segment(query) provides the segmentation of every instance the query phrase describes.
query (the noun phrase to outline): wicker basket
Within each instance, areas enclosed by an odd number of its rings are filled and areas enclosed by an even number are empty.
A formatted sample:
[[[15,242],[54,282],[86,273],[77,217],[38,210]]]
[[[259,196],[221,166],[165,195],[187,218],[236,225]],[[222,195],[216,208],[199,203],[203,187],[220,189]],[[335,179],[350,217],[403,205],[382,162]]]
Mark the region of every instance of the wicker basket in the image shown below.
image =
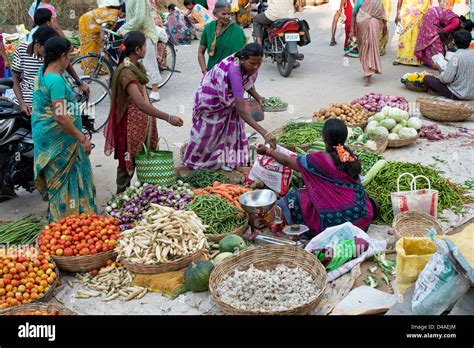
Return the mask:
[[[397,238],[406,237],[425,237],[428,231],[434,228],[437,234],[442,234],[442,229],[436,219],[430,215],[423,213],[415,211],[408,211],[406,212],[402,212],[397,214],[393,222],[393,227]]]
[[[124,260],[120,260],[121,264],[130,271],[134,273],[141,274],[158,274],[162,273],[175,271],[180,270],[187,267],[191,262],[198,260],[206,259],[207,255],[205,250],[201,250],[187,257],[180,260],[163,263],[156,265],[151,265],[132,263]]]
[[[418,98],[417,101],[421,114],[425,117],[436,121],[445,122],[459,122],[464,121],[474,114],[474,110],[461,101],[450,101],[446,99],[441,99],[438,97],[433,97],[429,98]]]
[[[59,269],[75,273],[78,272],[88,272],[95,269],[98,269],[107,264],[107,261],[110,260],[114,261],[117,257],[117,253],[113,250],[108,251],[95,254],[79,256],[71,256],[67,257],[63,256],[51,256],[56,263]]]
[[[232,233],[214,234],[205,234],[207,239],[212,242],[217,243],[225,237],[232,234],[237,235],[241,237],[243,237],[249,226],[248,220],[240,227],[235,229]]]
[[[263,106],[262,110],[265,112],[282,112],[287,111],[288,107],[288,104],[286,103],[282,104],[284,105],[278,106],[272,106],[274,107],[268,106]]]
[[[233,170],[232,172],[226,171],[219,169],[220,170],[216,170],[216,171],[221,173],[222,174],[228,179],[231,184],[235,184],[240,185],[246,182],[244,175],[241,172],[237,170]],[[177,176],[184,177],[188,175],[191,171],[191,170],[186,167],[179,167],[175,169]]]
[[[298,247],[275,245],[266,245],[259,247],[253,247],[245,250],[234,256],[228,257],[213,270],[210,277],[209,288],[212,296],[224,313],[234,315],[303,315],[311,313],[316,307],[321,300],[326,286],[327,278],[327,274],[323,265],[317,260],[315,256]],[[238,309],[222,301],[217,293],[218,286],[225,276],[231,274],[236,270],[243,270],[248,269],[251,264],[260,269],[274,269],[279,263],[291,267],[299,266],[314,277],[319,288],[316,298],[310,302],[299,307],[284,311],[262,312],[256,312]]]
[[[311,146],[311,144],[303,144],[295,146],[294,145],[290,145],[279,143],[279,145],[289,150],[290,151],[295,152],[297,147],[304,151],[308,151]],[[277,138],[284,134],[284,127],[280,127],[272,131],[271,134],[272,134]]]
[[[14,307],[8,308],[4,310],[0,311],[0,315],[7,316],[13,316],[21,312],[26,312],[45,311],[49,312],[52,310],[58,310],[58,315],[62,316],[71,315],[78,315],[75,312],[59,304],[53,303],[29,303],[27,304],[19,305]]]
[[[406,139],[394,140],[388,140],[387,146],[390,148],[401,147],[409,145],[413,143],[415,143],[419,136],[418,134],[416,137]]]
[[[406,88],[412,91],[419,92],[427,92],[428,90],[428,88],[423,84],[420,85],[419,83],[415,82],[405,81],[407,82],[403,82]]]

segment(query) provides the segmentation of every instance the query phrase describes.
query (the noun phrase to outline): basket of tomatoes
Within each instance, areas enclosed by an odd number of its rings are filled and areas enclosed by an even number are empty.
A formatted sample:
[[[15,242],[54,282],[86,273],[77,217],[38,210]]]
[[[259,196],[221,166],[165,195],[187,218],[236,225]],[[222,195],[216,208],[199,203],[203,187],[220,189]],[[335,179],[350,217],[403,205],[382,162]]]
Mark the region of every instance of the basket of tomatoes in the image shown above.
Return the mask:
[[[4,309],[33,302],[48,302],[52,297],[59,278],[58,272],[55,264],[50,255],[44,253],[33,247],[24,247],[22,248],[0,248],[0,308]]]
[[[111,217],[102,216],[97,214],[83,214],[77,215],[72,215],[62,219],[58,222],[54,222],[44,227],[38,239],[38,246],[41,251],[50,253],[57,265],[59,269],[71,272],[88,272],[106,265],[108,260],[115,260],[117,253],[114,251],[118,236],[120,232],[119,221]]]

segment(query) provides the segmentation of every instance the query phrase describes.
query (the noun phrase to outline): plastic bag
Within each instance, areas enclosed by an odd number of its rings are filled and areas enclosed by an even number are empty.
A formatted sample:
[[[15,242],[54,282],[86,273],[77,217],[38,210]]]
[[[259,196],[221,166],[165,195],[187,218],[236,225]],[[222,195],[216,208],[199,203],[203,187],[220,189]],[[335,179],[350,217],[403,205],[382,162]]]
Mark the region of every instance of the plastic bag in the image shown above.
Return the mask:
[[[258,155],[256,160],[251,169],[247,178],[252,181],[259,180],[261,181],[270,189],[281,195],[286,195],[289,191],[292,174],[293,173],[292,169],[279,163],[271,157],[263,155]],[[282,147],[277,145],[277,149],[273,150],[296,158],[296,154]]]
[[[469,290],[470,284],[468,279],[456,270],[456,262],[451,254],[450,248],[446,240],[441,240],[436,243],[437,247],[437,251],[430,259],[426,266],[420,274],[415,285],[415,289],[412,300],[412,311],[414,315],[440,315],[459,299],[459,298]]]
[[[370,237],[361,229],[349,222],[337,226],[329,227],[312,239],[306,246],[305,250],[311,253],[315,251],[330,247],[334,250],[337,250],[337,246],[341,241],[353,240],[357,237],[363,239],[369,243],[369,248],[363,252],[355,250],[355,255],[351,255],[350,260],[334,270],[328,272],[328,282],[338,278],[339,277],[348,272],[356,265],[362,262],[366,259],[386,249],[387,243],[385,240],[377,240]],[[340,259],[341,255],[335,255]]]
[[[431,257],[436,251],[436,245],[429,237],[402,237],[397,241],[396,246],[397,257],[396,260],[396,279],[399,289],[402,294],[414,284],[422,270],[423,270]]]
[[[429,179],[420,175],[416,177],[409,173],[402,173],[397,180],[397,192],[391,193],[392,210],[395,217],[399,212],[412,211],[419,211],[430,215],[436,218],[437,216],[438,194],[438,190],[432,190]],[[400,179],[406,175],[411,176],[412,178],[410,191],[400,191]],[[428,183],[429,189],[417,189],[416,183],[419,178],[425,179]]]
[[[239,7],[239,0],[232,0],[231,3],[231,12],[239,12],[240,8]]]

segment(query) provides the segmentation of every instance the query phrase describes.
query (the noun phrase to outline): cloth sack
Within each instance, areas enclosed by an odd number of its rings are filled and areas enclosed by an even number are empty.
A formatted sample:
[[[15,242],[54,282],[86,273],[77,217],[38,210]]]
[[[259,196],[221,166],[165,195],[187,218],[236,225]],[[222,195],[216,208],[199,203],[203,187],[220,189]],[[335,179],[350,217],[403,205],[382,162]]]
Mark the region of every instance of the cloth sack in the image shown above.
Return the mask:
[[[330,248],[336,252],[339,250],[354,252],[350,255],[334,255],[333,259],[346,259],[346,262],[328,273],[328,282],[332,281],[337,278],[350,271],[353,267],[362,262],[366,259],[378,253],[385,251],[387,244],[387,242],[383,240],[377,240],[370,237],[361,229],[349,222],[328,228],[326,229],[311,240],[307,245],[305,250],[311,253],[313,253],[318,250],[326,249]],[[354,241],[357,239],[362,239],[369,244],[367,249],[365,245],[359,250],[352,248],[338,248],[338,245],[344,245],[343,241]],[[366,243],[358,243],[358,245],[362,245]]]
[[[249,173],[248,178],[250,181],[261,180],[268,188],[281,195],[286,195],[289,191],[292,174],[293,173],[292,169],[279,163],[270,156],[258,155]],[[296,154],[278,145],[274,151],[276,151],[296,158]]]
[[[396,246],[397,257],[396,258],[396,279],[399,289],[402,294],[412,286],[413,286],[422,270],[423,270],[431,257],[436,251],[436,245],[429,237],[402,237],[397,241]]]

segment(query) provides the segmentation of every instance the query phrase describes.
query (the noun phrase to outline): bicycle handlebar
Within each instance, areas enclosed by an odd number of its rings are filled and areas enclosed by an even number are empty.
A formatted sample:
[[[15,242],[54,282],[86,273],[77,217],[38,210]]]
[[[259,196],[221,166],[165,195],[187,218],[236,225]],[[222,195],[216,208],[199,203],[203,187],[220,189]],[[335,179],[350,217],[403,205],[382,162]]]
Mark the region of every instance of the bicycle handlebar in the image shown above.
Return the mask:
[[[108,29],[104,27],[101,27],[100,29],[105,32],[112,35],[118,36],[122,36],[122,35],[118,33]]]

